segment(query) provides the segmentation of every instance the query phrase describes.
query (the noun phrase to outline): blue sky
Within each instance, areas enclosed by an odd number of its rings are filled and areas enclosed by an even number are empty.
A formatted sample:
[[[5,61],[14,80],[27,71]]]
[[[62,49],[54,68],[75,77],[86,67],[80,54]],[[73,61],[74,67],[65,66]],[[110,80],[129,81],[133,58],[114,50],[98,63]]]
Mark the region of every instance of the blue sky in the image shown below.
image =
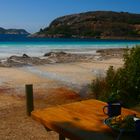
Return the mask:
[[[127,12],[140,13],[140,0],[0,0],[0,27],[9,28],[23,28],[30,32],[35,32],[39,30],[41,28],[48,26],[51,21],[57,17],[70,14],[82,12],[91,11],[101,10],[122,11]]]

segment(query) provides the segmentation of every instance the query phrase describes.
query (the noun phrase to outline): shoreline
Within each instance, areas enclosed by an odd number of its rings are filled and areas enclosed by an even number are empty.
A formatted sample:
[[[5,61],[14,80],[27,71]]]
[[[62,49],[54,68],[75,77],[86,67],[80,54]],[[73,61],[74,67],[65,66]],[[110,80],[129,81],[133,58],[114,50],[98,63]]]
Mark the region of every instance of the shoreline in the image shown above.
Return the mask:
[[[58,40],[54,41],[53,40],[44,42],[27,42],[1,42],[0,45],[0,59],[4,59],[14,55],[19,56],[23,56],[21,55],[26,54],[31,57],[41,57],[45,54],[44,53],[54,52],[58,52],[62,51],[68,53],[74,53],[75,55],[75,51],[78,54],[95,54],[97,49],[108,49],[127,48],[127,47],[131,48],[139,44],[140,44],[140,40],[139,42],[135,41],[114,41],[104,41],[96,40],[92,42],[88,41],[75,41],[73,42],[65,41],[65,39],[61,41]]]

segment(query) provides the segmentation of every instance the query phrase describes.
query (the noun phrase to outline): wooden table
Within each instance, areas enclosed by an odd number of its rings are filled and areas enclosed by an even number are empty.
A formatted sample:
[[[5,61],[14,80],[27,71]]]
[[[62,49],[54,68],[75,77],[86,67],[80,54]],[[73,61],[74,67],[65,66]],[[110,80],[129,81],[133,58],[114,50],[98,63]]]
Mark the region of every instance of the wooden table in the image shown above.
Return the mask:
[[[92,100],[87,100],[68,104],[64,105],[59,105],[55,107],[47,108],[40,110],[36,110],[31,113],[33,119],[40,122],[42,124],[47,128],[56,132],[59,133],[59,139],[61,140],[65,140],[65,138],[69,138],[72,140],[115,140],[118,134],[114,133],[109,127],[104,124],[104,119],[108,117],[103,113],[103,108],[106,104],[106,103],[99,101],[91,99]],[[122,108],[122,114],[128,115],[129,114],[135,114],[140,117],[140,113],[130,110]],[[123,140],[125,139],[127,140],[131,139],[131,136],[124,135]]]

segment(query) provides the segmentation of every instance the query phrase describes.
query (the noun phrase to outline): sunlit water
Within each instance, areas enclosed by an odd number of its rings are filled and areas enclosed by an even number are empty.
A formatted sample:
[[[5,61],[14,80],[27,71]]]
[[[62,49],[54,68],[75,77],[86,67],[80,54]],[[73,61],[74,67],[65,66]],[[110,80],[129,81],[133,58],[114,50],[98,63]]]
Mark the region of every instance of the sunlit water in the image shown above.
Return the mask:
[[[22,35],[23,36],[15,35],[0,35],[0,58],[5,58],[14,55],[23,55],[24,53],[31,56],[42,56],[46,53],[52,51],[64,51],[74,53],[95,53],[96,51],[96,49],[107,48],[121,48],[132,47],[136,45],[140,45],[140,41],[134,40],[100,40],[82,39],[51,39],[33,38],[28,38]]]

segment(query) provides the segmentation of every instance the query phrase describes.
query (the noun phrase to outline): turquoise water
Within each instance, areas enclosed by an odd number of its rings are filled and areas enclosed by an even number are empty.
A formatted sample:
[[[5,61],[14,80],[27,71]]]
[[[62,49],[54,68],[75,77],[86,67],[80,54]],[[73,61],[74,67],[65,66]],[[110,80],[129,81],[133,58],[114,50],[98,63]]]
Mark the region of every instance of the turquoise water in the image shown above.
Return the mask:
[[[16,46],[18,45],[20,47],[25,46],[29,46],[29,45],[33,47],[40,46],[45,46],[45,44],[48,48],[50,46],[51,48],[56,46],[58,48],[65,48],[65,46],[68,47],[66,46],[73,47],[71,46],[76,47],[74,46],[81,47],[91,47],[95,48],[102,47],[122,47],[140,45],[140,41],[130,40],[91,40],[75,39],[57,39],[35,40],[37,39],[33,40],[17,41],[2,41],[0,42],[0,46],[5,46],[3,45],[12,46]]]
[[[5,36],[0,35],[0,58],[3,58],[8,57],[12,55],[21,55],[25,53],[31,56],[43,56],[46,52],[53,51],[58,51],[62,50],[75,53],[75,52],[89,53],[94,53],[96,49],[105,48],[119,48],[132,47],[138,45],[140,45],[140,41],[132,40],[100,40],[82,39],[48,39],[32,38],[28,38],[24,36],[16,36],[18,35],[8,36],[8,38],[5,34]]]

